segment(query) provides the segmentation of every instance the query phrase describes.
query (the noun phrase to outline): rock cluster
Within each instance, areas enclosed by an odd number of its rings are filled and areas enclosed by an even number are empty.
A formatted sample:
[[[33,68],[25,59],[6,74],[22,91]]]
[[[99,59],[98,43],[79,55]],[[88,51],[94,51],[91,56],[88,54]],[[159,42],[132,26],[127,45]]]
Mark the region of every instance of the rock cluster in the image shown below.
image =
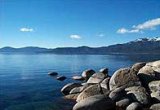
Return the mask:
[[[126,68],[122,68],[118,70],[110,77],[108,74],[108,68],[104,68],[97,72],[91,69],[90,70],[86,70],[82,72],[82,76],[74,77],[76,79],[85,79],[85,82],[77,83],[71,83],[64,86],[61,90],[61,91],[65,96],[64,95],[65,98],[75,100],[77,103],[74,105],[73,110],[160,110],[160,60],[157,61],[145,63],[145,62],[135,64],[131,67]]]

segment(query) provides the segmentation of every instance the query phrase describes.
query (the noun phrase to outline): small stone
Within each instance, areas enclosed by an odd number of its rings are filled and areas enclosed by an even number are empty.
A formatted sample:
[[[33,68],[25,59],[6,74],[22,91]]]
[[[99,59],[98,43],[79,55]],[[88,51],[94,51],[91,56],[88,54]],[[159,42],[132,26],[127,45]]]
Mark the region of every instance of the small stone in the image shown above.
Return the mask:
[[[55,79],[62,81],[63,81],[67,78],[64,76],[59,76]]]
[[[48,75],[55,76],[59,75],[58,74],[57,72],[49,72]]]

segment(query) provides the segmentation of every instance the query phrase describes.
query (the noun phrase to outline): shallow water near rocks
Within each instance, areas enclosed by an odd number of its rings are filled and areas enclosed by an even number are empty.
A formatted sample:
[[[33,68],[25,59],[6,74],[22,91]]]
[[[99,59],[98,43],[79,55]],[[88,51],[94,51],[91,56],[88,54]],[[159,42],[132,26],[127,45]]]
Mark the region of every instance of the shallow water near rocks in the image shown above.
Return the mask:
[[[74,81],[70,78],[74,75],[80,75],[82,71],[89,68],[93,69],[97,71],[102,68],[107,67],[109,68],[109,74],[112,75],[117,69],[130,66],[136,62],[160,60],[160,55],[154,55],[146,54],[142,55],[135,54],[137,55],[65,55],[43,54],[34,54],[30,55],[20,54],[0,54],[0,106],[0,110],[69,110],[75,102],[68,101],[63,99],[60,90],[64,85],[68,83]],[[64,81],[57,81],[55,78],[48,75],[49,71],[55,71],[59,73],[59,75],[63,75],[68,78]]]

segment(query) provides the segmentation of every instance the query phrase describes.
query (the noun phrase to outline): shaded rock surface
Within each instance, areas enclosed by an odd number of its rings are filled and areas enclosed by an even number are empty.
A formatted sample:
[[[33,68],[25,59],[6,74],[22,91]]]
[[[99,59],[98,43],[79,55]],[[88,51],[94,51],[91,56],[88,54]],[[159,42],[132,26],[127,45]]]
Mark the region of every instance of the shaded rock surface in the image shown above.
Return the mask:
[[[84,77],[87,81],[95,72],[95,71],[91,69],[89,69],[82,72],[82,77]]]
[[[103,96],[105,95],[94,95],[96,96],[92,96],[85,99],[77,103],[73,108],[73,110],[114,110],[115,106],[115,104],[110,98]]]
[[[130,104],[126,109],[127,110],[142,110],[143,109],[141,104],[138,103],[138,102],[134,102]]]

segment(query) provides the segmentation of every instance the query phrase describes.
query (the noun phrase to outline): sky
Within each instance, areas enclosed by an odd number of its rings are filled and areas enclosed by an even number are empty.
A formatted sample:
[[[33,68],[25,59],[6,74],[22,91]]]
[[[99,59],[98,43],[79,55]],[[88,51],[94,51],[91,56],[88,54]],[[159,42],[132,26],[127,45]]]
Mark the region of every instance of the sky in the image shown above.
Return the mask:
[[[156,37],[160,37],[160,0],[0,0],[0,47],[10,46],[18,48],[28,46],[34,46],[50,48],[61,47],[71,47],[84,46],[97,47],[111,45],[119,43],[123,43],[134,40],[138,38],[149,37],[149,38]]]

